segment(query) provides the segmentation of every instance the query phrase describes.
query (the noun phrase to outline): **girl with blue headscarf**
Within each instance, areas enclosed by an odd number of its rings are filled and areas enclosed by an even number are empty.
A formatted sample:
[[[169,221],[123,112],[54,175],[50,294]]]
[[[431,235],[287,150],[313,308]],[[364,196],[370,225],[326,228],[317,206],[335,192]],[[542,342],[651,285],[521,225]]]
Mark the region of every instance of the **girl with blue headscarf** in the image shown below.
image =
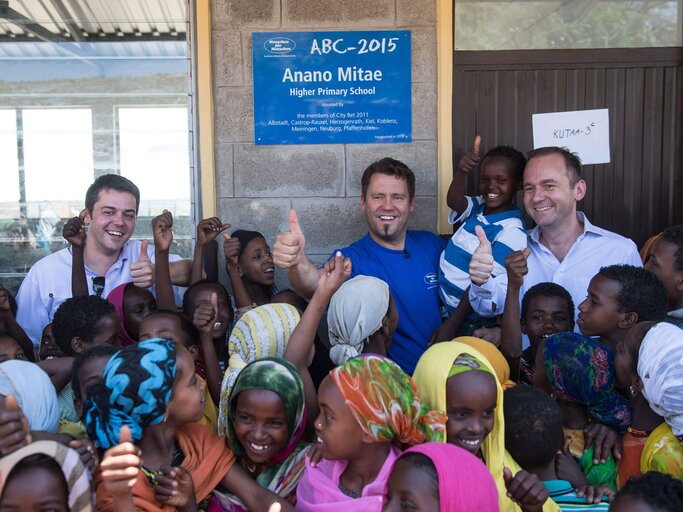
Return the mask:
[[[103,382],[91,388],[86,403],[86,426],[93,442],[102,449],[107,449],[95,480],[98,511],[137,509],[152,511],[173,510],[204,501],[218,484],[234,493],[251,509],[264,510],[278,497],[257,485],[238,465],[234,465],[235,458],[225,439],[214,436],[208,428],[195,422],[202,418],[205,383],[196,377],[192,356],[187,349],[168,340],[153,339],[126,347],[114,355],[105,368]],[[121,471],[131,476],[129,485],[121,485]],[[145,464],[140,464],[140,454]]]

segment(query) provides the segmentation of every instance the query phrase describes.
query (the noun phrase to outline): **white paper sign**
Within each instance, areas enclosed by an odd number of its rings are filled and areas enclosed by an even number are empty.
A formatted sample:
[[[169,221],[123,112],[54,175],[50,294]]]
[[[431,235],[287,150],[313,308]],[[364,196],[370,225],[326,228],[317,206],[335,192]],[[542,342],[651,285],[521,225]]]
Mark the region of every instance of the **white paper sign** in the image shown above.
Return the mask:
[[[536,114],[532,114],[533,137],[534,149],[547,146],[555,146],[566,147],[578,154],[583,164],[598,164],[610,162],[609,128],[609,116],[608,109],[588,110]]]

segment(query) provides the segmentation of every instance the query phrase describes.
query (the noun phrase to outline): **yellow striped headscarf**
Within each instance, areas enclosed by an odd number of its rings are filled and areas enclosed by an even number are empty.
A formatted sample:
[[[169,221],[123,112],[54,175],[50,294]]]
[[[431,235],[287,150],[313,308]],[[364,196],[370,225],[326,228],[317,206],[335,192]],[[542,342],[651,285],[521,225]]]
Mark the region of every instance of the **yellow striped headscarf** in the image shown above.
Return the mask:
[[[60,467],[67,485],[69,510],[83,512],[91,512],[96,509],[93,505],[94,497],[90,474],[81,461],[78,451],[53,441],[43,440],[31,443],[0,459],[0,495],[4,492],[11,470],[24,459],[33,455],[42,454],[54,459]]]
[[[300,319],[300,315],[297,309],[289,304],[281,303],[273,303],[260,306],[246,312],[238,321],[232,331],[228,342],[229,362],[222,383],[218,425],[227,425],[228,417],[227,405],[231,390],[240,372],[248,363],[264,357],[283,357],[286,345]]]

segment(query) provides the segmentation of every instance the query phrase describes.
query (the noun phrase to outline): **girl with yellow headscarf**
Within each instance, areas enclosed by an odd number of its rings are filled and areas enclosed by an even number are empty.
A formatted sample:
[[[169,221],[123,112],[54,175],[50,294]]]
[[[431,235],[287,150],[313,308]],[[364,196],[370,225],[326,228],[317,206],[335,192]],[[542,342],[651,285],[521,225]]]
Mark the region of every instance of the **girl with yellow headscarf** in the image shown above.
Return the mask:
[[[469,345],[454,341],[436,344],[428,349],[420,358],[413,377],[427,407],[445,411],[448,417],[445,434],[440,440],[460,446],[472,452],[476,451],[482,457],[494,479],[499,493],[500,512],[517,512],[521,510],[518,504],[506,495],[510,492],[515,497],[516,482],[529,477],[505,450],[504,438],[503,391],[500,383],[493,372],[491,363],[480,351]],[[479,416],[480,420],[466,431],[454,432],[457,424],[465,421],[470,414]],[[559,507],[548,498],[543,505],[543,512],[560,511]],[[542,499],[543,484],[539,481],[532,486],[539,490],[538,499]],[[461,399],[468,402],[462,407],[458,403]]]

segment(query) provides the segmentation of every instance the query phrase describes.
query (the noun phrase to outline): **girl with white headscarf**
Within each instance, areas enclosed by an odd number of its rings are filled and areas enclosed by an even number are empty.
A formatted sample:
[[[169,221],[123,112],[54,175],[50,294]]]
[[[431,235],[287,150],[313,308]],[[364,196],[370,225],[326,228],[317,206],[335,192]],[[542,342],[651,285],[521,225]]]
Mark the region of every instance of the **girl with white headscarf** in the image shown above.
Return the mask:
[[[637,368],[638,375],[642,383],[642,393],[654,412],[666,421],[651,433],[641,456],[641,472],[656,470],[668,474],[683,481],[683,405],[683,330],[674,325],[664,322],[660,322],[651,328],[645,335],[639,349]]]
[[[330,346],[330,359],[338,366],[365,351],[386,355],[389,349],[391,338],[398,322],[398,313],[396,309],[387,284],[383,281],[375,277],[360,275],[345,282],[332,297],[329,306],[327,318]]]
[[[56,391],[47,373],[34,363],[20,360],[8,360],[0,364],[0,393],[4,398],[11,394],[16,398],[17,402],[28,422],[30,430],[56,433],[58,428],[59,406]]]

